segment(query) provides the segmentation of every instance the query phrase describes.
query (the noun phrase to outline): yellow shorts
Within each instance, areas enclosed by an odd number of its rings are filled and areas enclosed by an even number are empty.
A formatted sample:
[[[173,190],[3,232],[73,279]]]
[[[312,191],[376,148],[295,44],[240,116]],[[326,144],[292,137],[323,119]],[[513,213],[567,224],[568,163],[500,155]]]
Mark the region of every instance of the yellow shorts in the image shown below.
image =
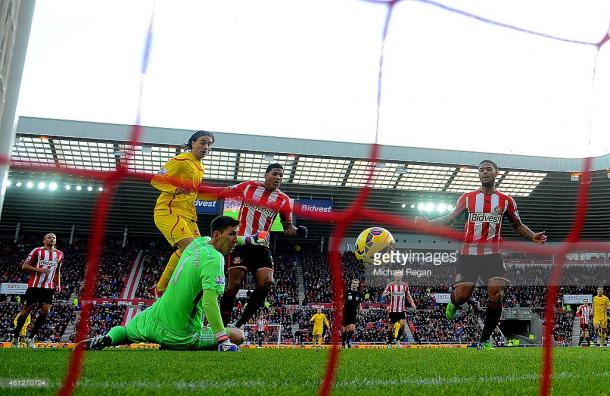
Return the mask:
[[[321,335],[319,336],[323,335],[323,329],[322,327],[318,328],[319,327],[314,327],[312,331],[312,336],[316,336]]]
[[[154,214],[154,221],[157,227],[172,246],[176,245],[181,240],[187,238],[196,238],[200,236],[200,233],[198,227],[197,222],[188,218],[173,214],[161,215]]]
[[[599,318],[594,317],[593,320],[593,324],[594,326],[598,326],[605,329],[606,327],[607,329],[607,318],[601,317],[597,317]]]

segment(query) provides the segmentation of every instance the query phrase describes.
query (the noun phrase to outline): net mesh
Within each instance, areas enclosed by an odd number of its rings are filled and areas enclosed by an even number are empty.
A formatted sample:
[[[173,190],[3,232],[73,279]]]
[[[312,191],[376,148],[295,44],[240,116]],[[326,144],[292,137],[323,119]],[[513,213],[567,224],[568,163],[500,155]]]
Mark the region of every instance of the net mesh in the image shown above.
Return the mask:
[[[368,208],[367,204],[372,188],[385,188],[392,180],[388,175],[398,172],[401,176],[394,188],[408,190],[416,190],[461,192],[480,187],[476,171],[439,166],[405,165],[397,163],[378,163],[379,147],[376,143],[379,135],[379,121],[382,104],[384,50],[393,11],[398,0],[368,0],[386,8],[386,16],[382,31],[377,98],[377,126],[375,132],[375,144],[371,144],[368,162],[302,157],[298,159],[300,165],[293,176],[293,183],[320,185],[342,183],[347,170],[351,165],[353,177],[344,185],[359,188],[359,192],[350,206],[343,210],[330,213],[311,213],[295,208],[295,214],[321,222],[333,223],[332,241],[329,251],[329,260],[334,299],[335,319],[332,326],[332,345],[319,393],[323,396],[331,392],[339,357],[339,344],[344,284],[339,250],[347,229],[357,219],[367,219],[398,230],[413,231],[460,240],[463,233],[445,228],[418,224],[408,218],[401,218]],[[131,133],[130,143],[119,147],[108,143],[99,143],[95,146],[85,145],[92,155],[70,158],[71,146],[79,141],[50,140],[43,137],[23,137],[17,142],[12,159],[2,158],[3,163],[36,171],[74,174],[97,179],[104,188],[96,202],[87,260],[83,297],[84,301],[93,300],[108,209],[118,184],[127,177],[136,177],[150,181],[153,171],[178,152],[175,148],[157,149],[146,149],[146,142],[141,142],[140,112]],[[549,395],[552,377],[552,355],[553,303],[557,297],[565,254],[580,248],[595,249],[608,249],[606,244],[579,243],[579,237],[586,217],[590,183],[581,183],[572,229],[564,244],[557,248],[533,246],[515,242],[506,243],[508,250],[543,255],[557,255],[558,259],[552,269],[546,301],[546,319],[542,372],[540,378],[540,394]],[[483,23],[558,42],[592,47],[598,51],[610,39],[607,32],[598,42],[589,42],[552,35],[489,19],[462,10],[429,0],[418,2]],[[527,196],[547,174],[540,172],[502,172],[500,187],[515,196]],[[78,347],[72,354],[60,395],[71,395],[81,374],[84,350]],[[213,168],[211,177],[217,179],[233,179],[232,168],[238,154],[215,151],[205,161],[220,161],[228,166]],[[247,166],[239,169],[239,179],[257,178],[262,172],[264,154],[244,154]],[[148,64],[153,35],[154,10],[151,17],[142,57],[140,99]],[[90,305],[84,304],[77,330],[77,341],[82,340],[89,331]],[[288,164],[287,174],[291,172],[290,163],[296,159],[292,156],[276,154],[271,160]],[[592,160],[587,158],[582,163],[581,177],[588,179]],[[317,173],[315,164],[324,161],[334,172]],[[57,163],[53,152],[64,154],[65,161]],[[27,161],[34,151],[39,162]],[[528,186],[514,182],[526,178]],[[202,185],[200,191],[205,193],[207,187]],[[154,159],[158,166],[149,166]],[[451,188],[446,188],[451,179]]]

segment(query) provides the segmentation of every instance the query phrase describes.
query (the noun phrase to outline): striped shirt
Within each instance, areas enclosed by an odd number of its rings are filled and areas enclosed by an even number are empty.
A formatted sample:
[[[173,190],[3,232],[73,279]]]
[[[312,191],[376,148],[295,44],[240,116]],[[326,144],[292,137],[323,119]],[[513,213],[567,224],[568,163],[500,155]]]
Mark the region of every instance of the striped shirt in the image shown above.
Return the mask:
[[[267,321],[264,319],[258,319],[257,322],[257,331],[260,332],[264,332],[266,328],[267,324]]]
[[[507,216],[510,222],[520,224],[521,222],[516,204],[513,198],[499,191],[495,191],[490,194],[486,194],[478,190],[466,193],[459,197],[456,205],[456,209],[454,213],[456,217],[465,212],[467,216],[464,228],[464,243],[460,254],[467,255],[483,255],[500,253],[500,245],[502,238],[501,234],[503,218]]]
[[[585,306],[584,304],[579,306],[576,314],[580,319],[580,323],[583,324],[588,324],[590,323],[590,319],[592,315],[592,308],[589,304]]]
[[[393,282],[388,284],[383,294],[385,296],[389,296],[389,312],[406,312],[406,298],[410,295],[409,291],[409,287],[407,283],[401,282]]]
[[[278,189],[271,191],[266,189],[262,183],[253,181],[248,181],[229,187],[232,191],[231,198],[236,198],[242,200],[239,212],[240,227],[238,231],[239,236],[244,236],[252,235],[260,231],[269,231],[277,215],[280,215],[282,222],[287,223],[292,223],[292,218],[293,204],[290,198]]]
[[[32,250],[27,257],[24,263],[36,268],[47,268],[50,270],[48,274],[37,272],[31,272],[27,287],[32,287],[52,289],[60,285],[59,276],[59,270],[64,258],[64,254],[60,251],[54,248],[50,250],[43,246]],[[54,284],[54,278],[56,273],[58,273],[58,284]]]

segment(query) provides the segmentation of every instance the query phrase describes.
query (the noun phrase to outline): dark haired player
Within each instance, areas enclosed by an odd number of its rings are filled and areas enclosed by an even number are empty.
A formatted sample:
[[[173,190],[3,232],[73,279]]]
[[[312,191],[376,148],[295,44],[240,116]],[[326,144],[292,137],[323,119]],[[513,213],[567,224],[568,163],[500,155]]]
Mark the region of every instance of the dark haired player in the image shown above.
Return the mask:
[[[221,352],[233,352],[239,350],[239,345],[245,340],[241,329],[224,328],[218,303],[218,297],[223,292],[225,281],[224,258],[237,243],[248,243],[252,242],[237,237],[238,221],[228,216],[218,216],[211,222],[211,237],[198,237],[185,249],[171,278],[166,291],[152,306],[139,313],[124,326],[114,326],[107,334],[83,341],[86,349],[102,349],[109,346],[141,342],[158,343],[163,349],[184,350],[207,350],[216,348]],[[203,326],[203,314],[207,320],[210,326]]]
[[[292,215],[293,205],[289,197],[279,190],[284,174],[283,166],[275,162],[266,168],[264,183],[253,181],[248,181],[229,187],[223,194],[227,196],[239,197],[242,201],[239,213],[240,228],[237,235],[245,237],[252,237],[256,242],[261,237],[268,242],[270,230],[275,218],[279,213],[284,229],[284,234],[291,236],[307,237],[307,230],[305,226],[294,227],[292,223]],[[273,283],[273,263],[271,251],[268,246],[259,245],[239,245],[230,253],[228,285],[221,299],[220,305],[225,325],[230,322],[236,295],[248,270],[252,274],[255,281],[255,287],[241,316],[235,324],[238,328],[243,326],[256,312],[263,304]]]
[[[350,289],[346,292],[345,297],[342,334],[342,347],[346,347],[351,348],[352,346],[351,342],[356,328],[356,324],[357,314],[361,311],[362,293],[358,290],[359,284],[358,278],[351,281]]]
[[[214,142],[214,133],[206,131],[196,131],[184,146],[188,151],[180,154],[169,160],[151,181],[152,186],[160,191],[154,210],[154,222],[175,251],[171,256],[157,284],[151,289],[157,298],[165,291],[166,287],[182,253],[191,242],[200,235],[197,223],[195,204],[198,195],[197,190],[204,177],[204,168],[201,161],[210,150]],[[174,185],[180,183],[178,187]]]
[[[60,271],[64,256],[62,252],[55,248],[57,239],[56,235],[52,233],[48,233],[44,237],[43,241],[44,245],[31,251],[21,266],[22,270],[30,272],[30,276],[27,289],[24,298],[24,305],[17,317],[16,323],[13,332],[13,347],[18,347],[19,343],[18,339],[25,322],[32,311],[35,305],[40,304],[40,312],[34,324],[27,342],[28,347],[35,348],[34,339],[46,321],[52,305],[54,293],[61,290],[60,277]]]
[[[544,231],[536,233],[530,230],[520,219],[516,204],[513,198],[496,190],[495,181],[498,174],[498,166],[492,160],[484,160],[480,162],[478,170],[481,187],[477,190],[463,194],[458,198],[455,210],[450,214],[431,220],[424,217],[417,217],[416,221],[442,225],[452,225],[461,214],[466,214],[464,243],[457,261],[454,289],[451,295],[451,302],[447,306],[445,311],[447,319],[452,319],[458,308],[470,298],[479,277],[486,283],[488,292],[487,310],[484,325],[478,348],[491,349],[494,348],[488,339],[501,319],[503,291],[509,282],[500,249],[502,223],[506,216],[516,233],[536,243],[543,244],[547,238]]]

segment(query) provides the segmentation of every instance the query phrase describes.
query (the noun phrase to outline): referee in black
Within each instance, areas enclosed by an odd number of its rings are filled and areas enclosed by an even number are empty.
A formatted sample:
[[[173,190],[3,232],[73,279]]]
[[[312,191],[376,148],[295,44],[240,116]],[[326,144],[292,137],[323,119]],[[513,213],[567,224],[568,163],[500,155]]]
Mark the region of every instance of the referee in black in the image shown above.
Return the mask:
[[[344,311],[343,319],[342,348],[346,347],[351,348],[351,343],[356,327],[356,318],[361,309],[362,295],[358,289],[359,287],[359,279],[352,279],[350,287],[345,296]]]

